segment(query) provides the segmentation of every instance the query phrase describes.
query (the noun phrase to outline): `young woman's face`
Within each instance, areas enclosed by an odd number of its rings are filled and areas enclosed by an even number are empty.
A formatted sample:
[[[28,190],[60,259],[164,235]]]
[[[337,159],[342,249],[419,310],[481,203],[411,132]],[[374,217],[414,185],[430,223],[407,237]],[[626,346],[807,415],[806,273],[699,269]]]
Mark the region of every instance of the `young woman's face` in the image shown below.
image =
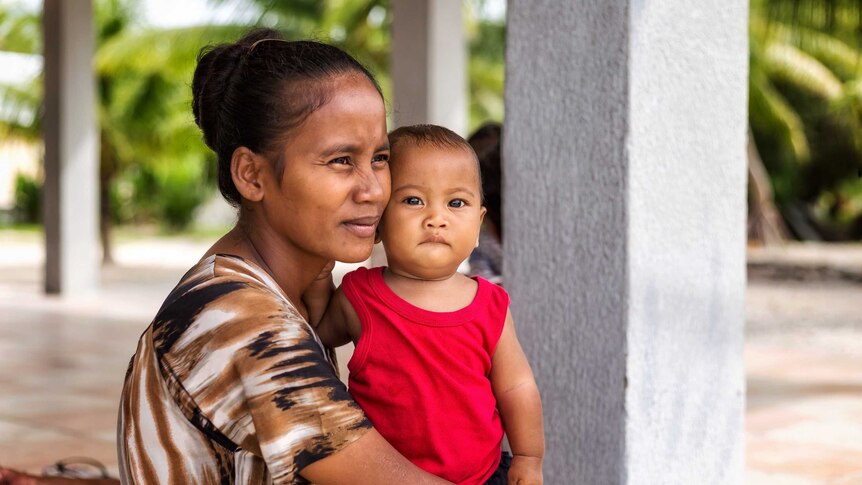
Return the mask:
[[[373,247],[376,228],[390,195],[389,149],[383,100],[370,81],[359,75],[346,75],[331,81],[329,102],[309,116],[300,126],[293,130],[281,154],[283,170],[279,186],[268,186],[265,194],[276,193],[275,197],[265,196],[262,205],[266,218],[286,243],[308,255],[346,262],[359,262],[368,258]]]

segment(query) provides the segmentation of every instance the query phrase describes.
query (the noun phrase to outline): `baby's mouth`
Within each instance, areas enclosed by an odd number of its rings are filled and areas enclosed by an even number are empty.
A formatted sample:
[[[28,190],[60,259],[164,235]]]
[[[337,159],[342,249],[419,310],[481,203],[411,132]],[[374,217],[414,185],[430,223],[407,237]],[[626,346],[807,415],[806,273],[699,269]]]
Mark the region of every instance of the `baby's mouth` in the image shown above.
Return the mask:
[[[443,237],[438,234],[434,234],[427,236],[423,242],[424,243],[434,243],[445,244],[448,242]]]

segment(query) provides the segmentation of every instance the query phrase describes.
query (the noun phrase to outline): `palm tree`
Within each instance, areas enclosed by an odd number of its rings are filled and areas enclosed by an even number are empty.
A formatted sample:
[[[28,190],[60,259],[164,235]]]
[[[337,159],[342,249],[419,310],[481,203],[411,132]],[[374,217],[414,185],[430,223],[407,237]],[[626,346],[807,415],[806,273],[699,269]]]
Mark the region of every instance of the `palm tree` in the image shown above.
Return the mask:
[[[133,0],[97,0],[94,5],[97,42],[94,64],[97,81],[98,112],[100,124],[100,228],[104,262],[112,262],[111,226],[117,212],[115,190],[117,177],[133,168],[139,169],[162,181],[163,190],[157,195],[174,203],[151,204],[164,208],[161,215],[176,226],[187,222],[189,210],[178,214],[170,209],[180,204],[193,207],[206,195],[199,180],[204,173],[209,152],[203,145],[190,113],[190,82],[198,51],[204,45],[233,39],[246,30],[245,26],[207,26],[168,30],[148,29],[134,23],[139,16]],[[0,85],[0,132],[34,142],[39,139],[39,113],[41,102],[41,75],[31,82],[21,85]],[[0,12],[1,50],[38,55],[41,51],[41,27],[39,15],[5,6]]]
[[[235,0],[209,0],[214,4],[232,3],[243,9],[260,11],[260,17],[257,23],[277,26],[289,38],[317,38],[337,46],[353,55],[375,74],[387,99],[391,99],[390,56],[392,11],[389,0],[318,1],[308,0],[285,2],[269,0],[246,0],[238,5]],[[469,126],[474,127],[490,120],[503,121],[503,90],[505,34],[505,20],[497,21],[479,18],[476,12],[481,11],[486,0],[470,0],[466,25],[469,45]]]
[[[852,41],[858,16],[853,20],[847,16],[853,12],[851,2],[794,2],[778,2],[774,0],[754,0],[751,5],[749,119],[754,146],[750,150],[751,205],[749,225],[751,236],[770,242],[781,236],[781,227],[769,195],[772,191],[762,173],[769,173],[776,200],[797,236],[818,237],[818,232],[836,238],[838,233],[828,234],[833,221],[828,217],[816,217],[809,208],[840,192],[855,174],[854,162],[862,157],[862,132],[860,94],[860,56]],[[827,3],[835,3],[830,11]]]
[[[4,138],[35,142],[39,137],[39,120],[37,114],[41,96],[41,78],[37,78],[18,83],[0,83],[0,133]],[[34,55],[41,51],[40,19],[36,14],[26,11],[19,6],[11,5],[0,10],[0,51],[21,54]]]

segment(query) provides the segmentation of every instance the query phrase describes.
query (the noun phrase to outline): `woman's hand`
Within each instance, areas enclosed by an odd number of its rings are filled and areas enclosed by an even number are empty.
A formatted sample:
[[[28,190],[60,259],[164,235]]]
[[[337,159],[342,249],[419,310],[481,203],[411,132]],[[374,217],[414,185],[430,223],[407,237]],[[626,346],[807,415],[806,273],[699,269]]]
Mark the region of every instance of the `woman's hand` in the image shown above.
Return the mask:
[[[514,455],[508,473],[508,485],[542,485],[543,481],[542,468],[542,458],[519,455]]]

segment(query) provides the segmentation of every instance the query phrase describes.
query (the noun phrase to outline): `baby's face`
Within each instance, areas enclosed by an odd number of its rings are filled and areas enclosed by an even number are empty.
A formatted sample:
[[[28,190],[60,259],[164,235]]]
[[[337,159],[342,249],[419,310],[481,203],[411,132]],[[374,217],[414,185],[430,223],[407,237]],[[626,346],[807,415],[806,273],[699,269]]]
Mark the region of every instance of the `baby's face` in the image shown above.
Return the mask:
[[[461,262],[467,258],[476,245],[485,211],[481,204],[480,181],[477,164],[470,153],[463,149],[453,148],[441,148],[429,145],[416,146],[408,141],[394,150],[390,165],[392,188],[391,197],[382,218],[379,228],[386,252],[389,266],[394,270],[422,279],[441,279],[453,274]]]

